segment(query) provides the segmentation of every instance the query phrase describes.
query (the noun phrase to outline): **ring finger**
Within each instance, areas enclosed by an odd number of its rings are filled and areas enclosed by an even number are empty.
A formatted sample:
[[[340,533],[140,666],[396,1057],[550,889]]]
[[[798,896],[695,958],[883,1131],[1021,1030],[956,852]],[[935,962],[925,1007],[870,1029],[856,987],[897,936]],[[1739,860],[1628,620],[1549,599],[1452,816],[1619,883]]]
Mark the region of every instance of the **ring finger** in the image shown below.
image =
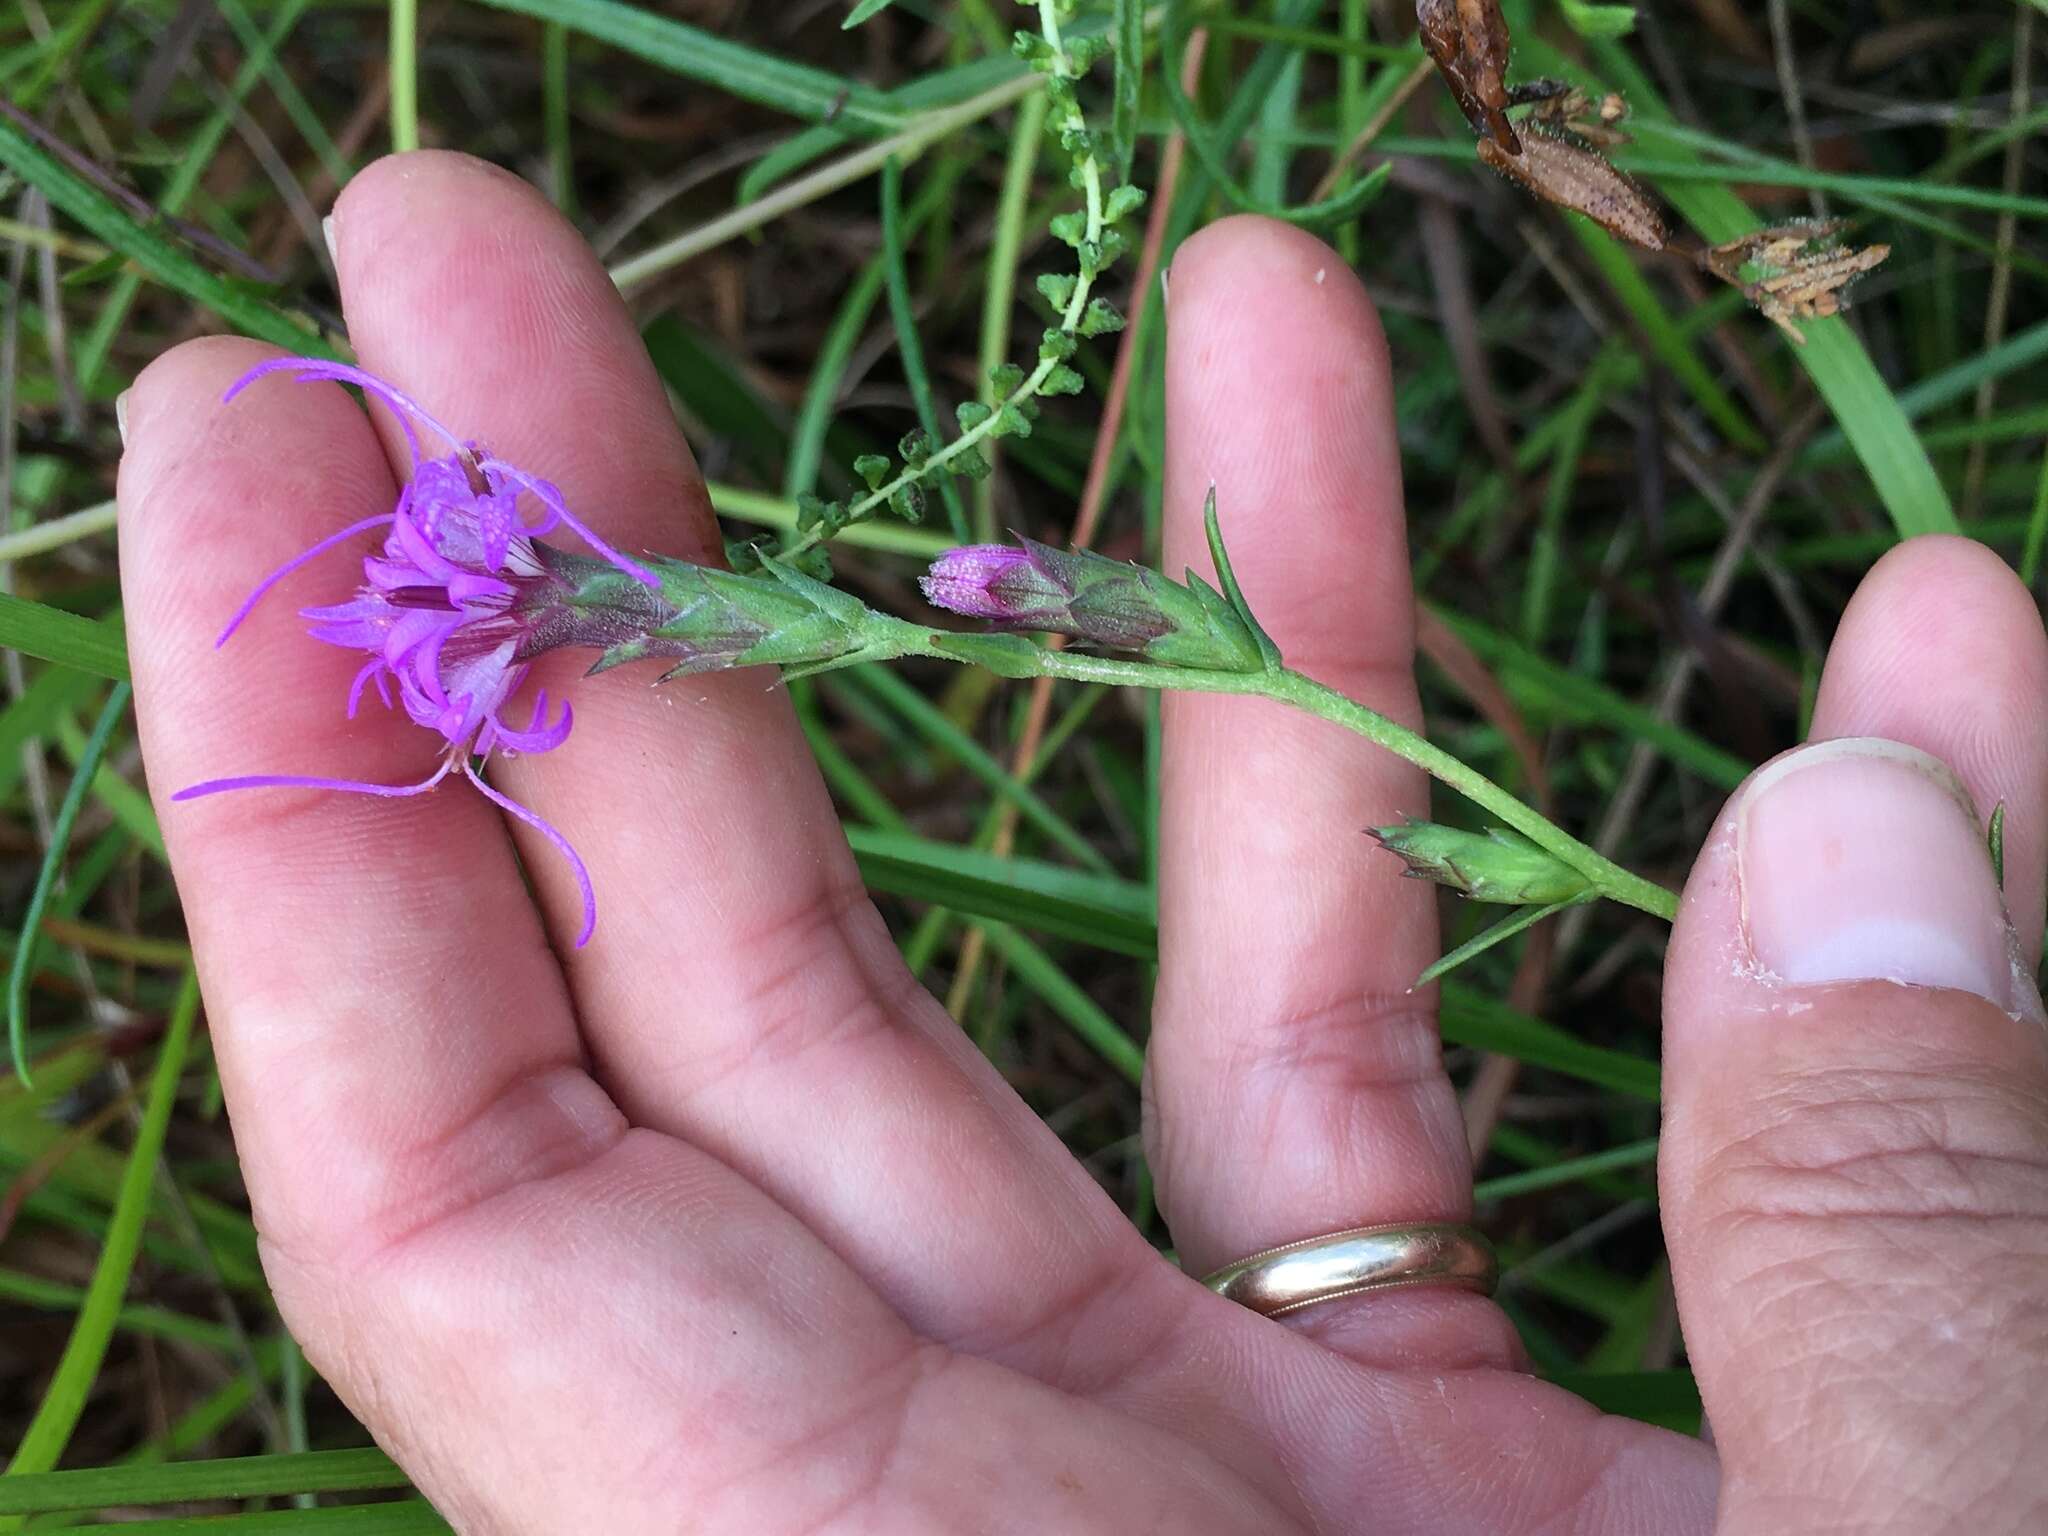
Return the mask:
[[[1428,807],[1421,772],[1336,728],[1265,701],[1184,695],[1166,701],[1161,864],[1162,974],[1152,1041],[1150,1142],[1164,1210],[1187,1268],[1199,1274],[1266,1247],[1362,1224],[1461,1220],[1470,1208],[1470,1169],[1457,1102],[1442,1066],[1433,990],[1409,991],[1438,942],[1429,890],[1401,878],[1360,833]],[[1200,509],[1212,484],[1240,581],[1292,666],[1411,726],[1421,717],[1412,671],[1414,623],[1385,340],[1364,289],[1327,246],[1285,225],[1247,217],[1218,224],[1187,242],[1172,265],[1167,373],[1166,565],[1205,564]],[[1433,1288],[1373,1298],[1373,1350],[1508,1349],[1500,1314],[1473,1297]],[[1335,1341],[1351,1306],[1308,1308],[1301,1322]]]

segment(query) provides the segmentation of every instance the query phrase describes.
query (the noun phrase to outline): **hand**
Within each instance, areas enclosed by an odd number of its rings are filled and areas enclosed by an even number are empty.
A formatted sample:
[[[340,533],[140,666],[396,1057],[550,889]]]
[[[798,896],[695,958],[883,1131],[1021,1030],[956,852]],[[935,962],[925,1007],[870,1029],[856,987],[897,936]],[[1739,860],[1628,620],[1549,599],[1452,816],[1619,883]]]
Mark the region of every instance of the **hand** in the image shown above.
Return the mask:
[[[1720,1449],[1612,1418],[1523,1373],[1511,1326],[1479,1296],[1422,1288],[1323,1304],[1280,1323],[1227,1304],[1157,1257],[904,969],[862,886],[785,700],[753,672],[652,690],[623,672],[575,684],[571,743],[498,771],[586,856],[602,901],[595,941],[572,952],[579,902],[560,860],[459,787],[397,804],[281,790],[172,805],[169,791],[220,774],[291,770],[410,783],[442,745],[397,717],[341,718],[353,658],[305,639],[293,609],[347,594],[347,559],[298,571],[223,652],[210,639],[258,576],[323,534],[390,507],[403,447],[337,388],[266,380],[226,409],[218,397],[265,349],[207,339],[151,365],[128,397],[120,495],[124,587],[147,762],[199,958],[220,1063],[277,1300],[316,1365],[459,1529],[496,1532],[1606,1532],[1696,1532],[1723,1531],[2020,1531],[2048,1512],[2038,1449],[2048,1425],[2048,1044],[2032,982],[2048,874],[2048,647],[2028,596],[1992,555],[1964,541],[1918,541],[1879,563],[1844,621],[1819,699],[1816,736],[1891,736],[1949,760],[1980,805],[2007,804],[2006,868],[2025,966],[2014,970],[1977,825],[1918,767],[1836,750],[1734,802],[1695,872],[1669,954],[1663,1206],[1685,1332]],[[1428,997],[1405,989],[1437,949],[1433,900],[1357,834],[1426,804],[1416,772],[1332,727],[1253,701],[1182,697],[1167,701],[1160,991],[1151,1042],[1149,1152],[1182,1261],[1196,1275],[1266,1245],[1362,1223],[1463,1218],[1471,1175]],[[1287,227],[1234,219],[1189,241],[1172,271],[1167,566],[1205,565],[1198,510],[1213,478],[1248,593],[1294,663],[1413,724],[1412,610],[1385,346],[1366,296],[1334,254]],[[718,544],[703,486],[623,306],[579,238],[524,184],[460,157],[421,153],[376,165],[341,197],[332,235],[360,361],[507,456],[547,474],[620,545],[709,560]],[[543,664],[552,691],[582,666],[561,655]]]

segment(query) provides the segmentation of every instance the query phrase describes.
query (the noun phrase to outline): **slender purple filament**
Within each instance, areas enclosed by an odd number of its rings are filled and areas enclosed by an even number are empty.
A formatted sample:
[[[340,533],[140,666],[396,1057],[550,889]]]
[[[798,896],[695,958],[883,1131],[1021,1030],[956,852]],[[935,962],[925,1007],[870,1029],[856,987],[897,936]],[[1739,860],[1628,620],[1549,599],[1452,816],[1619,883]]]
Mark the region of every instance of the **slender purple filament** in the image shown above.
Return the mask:
[[[494,457],[483,457],[479,468],[497,471],[532,494],[548,508],[555,520],[569,527],[602,557],[647,586],[659,588],[659,577],[645,566],[614,549],[569,510],[557,489],[550,484]],[[547,531],[544,527],[527,529],[529,533]]]
[[[419,795],[434,789],[454,768],[457,759],[450,755],[430,777],[416,784],[396,786],[349,780],[293,775],[256,775],[211,780],[176,791],[171,797],[173,801],[183,801],[235,790],[258,788],[302,788],[360,794],[388,798],[399,798]]]
[[[353,384],[385,402],[392,409],[405,433],[415,466],[424,458],[420,441],[408,416],[426,425],[456,449],[463,445],[460,439],[409,396],[363,370],[340,363],[305,357],[281,357],[257,366],[234,382],[223,396],[223,403],[230,402],[251,383],[274,372],[296,370],[295,382],[329,381]]]
[[[585,864],[565,837],[536,813],[494,789],[470,765],[464,764],[464,773],[478,790],[507,813],[535,829],[559,851],[570,865],[578,886],[583,909],[583,925],[575,943],[576,948],[585,947],[594,932],[596,913],[594,889]]]
[[[215,648],[223,646],[266,594],[287,575],[314,558],[341,543],[371,529],[394,521],[396,513],[387,513],[362,520],[324,538],[263,578],[239,607],[215,641]]]

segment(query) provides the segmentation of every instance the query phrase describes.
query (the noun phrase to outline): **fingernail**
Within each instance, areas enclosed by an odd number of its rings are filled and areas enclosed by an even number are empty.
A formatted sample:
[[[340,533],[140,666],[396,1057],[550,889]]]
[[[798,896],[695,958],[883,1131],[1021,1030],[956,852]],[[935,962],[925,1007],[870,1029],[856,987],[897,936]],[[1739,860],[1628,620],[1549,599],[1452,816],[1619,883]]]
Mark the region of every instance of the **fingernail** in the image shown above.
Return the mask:
[[[1747,937],[1754,959],[1764,969],[1792,985],[1878,979],[1969,991],[2011,1009],[2017,996],[2012,938],[1978,815],[1962,783],[1942,761],[1908,746],[1872,737],[1823,742],[1783,757],[1762,771],[1745,791],[1737,822],[1738,869]]]
[[[338,255],[335,222],[335,216],[331,214],[321,219],[321,227],[323,236],[331,262],[338,264]]]
[[[115,397],[114,408],[118,432],[124,451],[128,445],[128,403],[130,392],[125,390]]]

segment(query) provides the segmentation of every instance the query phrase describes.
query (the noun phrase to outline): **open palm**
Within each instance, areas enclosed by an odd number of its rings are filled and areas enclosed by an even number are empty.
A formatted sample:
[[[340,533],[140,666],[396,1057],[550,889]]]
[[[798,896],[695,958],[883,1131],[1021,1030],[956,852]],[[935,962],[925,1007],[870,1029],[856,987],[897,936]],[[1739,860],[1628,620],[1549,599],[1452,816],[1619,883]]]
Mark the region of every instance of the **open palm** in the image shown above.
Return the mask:
[[[123,573],[147,762],[190,921],[238,1141],[279,1303],[316,1364],[458,1528],[494,1532],[1688,1532],[1712,1527],[1722,1470],[1707,1446],[1598,1412],[1523,1373],[1505,1317],[1479,1296],[1421,1288],[1324,1305],[1282,1324],[1225,1303],[1157,1256],[907,973],[868,899],[785,699],[756,671],[650,689],[628,672],[577,685],[571,744],[498,771],[586,856],[603,906],[594,942],[572,952],[579,901],[562,865],[473,793],[394,803],[285,791],[171,805],[179,786],[233,772],[302,772],[411,783],[442,744],[392,717],[340,718],[353,659],[305,640],[291,609],[339,597],[346,563],[300,571],[225,652],[209,641],[256,577],[334,528],[390,508],[403,445],[337,388],[267,380],[226,410],[219,396],[265,349],[208,339],[153,364],[128,398],[121,484]],[[1147,1101],[1150,1154],[1183,1263],[1195,1274],[1267,1245],[1361,1223],[1462,1218],[1471,1175],[1428,995],[1406,990],[1436,946],[1432,900],[1357,834],[1427,803],[1419,775],[1334,729],[1257,702],[1180,697],[1166,706],[1160,984]],[[1292,662],[1357,698],[1414,723],[1413,625],[1385,345],[1364,292],[1328,250],[1289,228],[1233,220],[1181,250],[1171,283],[1167,564],[1200,563],[1202,492],[1214,481],[1245,587]],[[375,166],[341,198],[332,232],[356,354],[446,420],[556,481],[587,520],[622,547],[712,559],[717,535],[701,481],[623,306],[577,235],[522,183],[458,156],[419,154]],[[1758,1147],[1716,1031],[1742,1032],[1725,977],[1676,1005],[1664,1180],[1684,1317],[1735,1490],[1765,1506],[1826,1484],[1828,1446],[1791,1463],[1772,1445],[1906,1342],[1925,1371],[1932,1318],[1867,1322],[1868,1348],[1834,1376],[1784,1365],[1800,1319],[1766,1305],[1807,1255],[1888,1218],[1789,1166],[1780,1198],[1760,1192],[1792,1144]],[[1858,602],[1885,615],[1837,646],[1818,733],[1896,735],[1950,758],[1982,802],[2022,805],[2007,856],[2015,890],[2042,891],[2045,750],[2035,731],[1983,724],[2048,671],[2032,609],[1994,560],[1940,542],[1903,551]],[[1988,1003],[1942,994],[2013,1091],[2000,1125],[2047,1099],[2041,1044]],[[2018,1226],[1962,1156],[1926,1198],[1984,1244],[2048,1252],[2040,1204]],[[1900,624],[1998,657],[1927,707]],[[1926,996],[1879,987],[1860,1006],[1881,1044],[1927,1032],[1884,1022]],[[1972,1362],[1987,1352],[1964,1307],[1944,1347]],[[574,677],[575,657],[542,663],[551,692]],[[2037,948],[2039,895],[2016,918]],[[1919,1434],[1896,1414],[1869,1434]]]

